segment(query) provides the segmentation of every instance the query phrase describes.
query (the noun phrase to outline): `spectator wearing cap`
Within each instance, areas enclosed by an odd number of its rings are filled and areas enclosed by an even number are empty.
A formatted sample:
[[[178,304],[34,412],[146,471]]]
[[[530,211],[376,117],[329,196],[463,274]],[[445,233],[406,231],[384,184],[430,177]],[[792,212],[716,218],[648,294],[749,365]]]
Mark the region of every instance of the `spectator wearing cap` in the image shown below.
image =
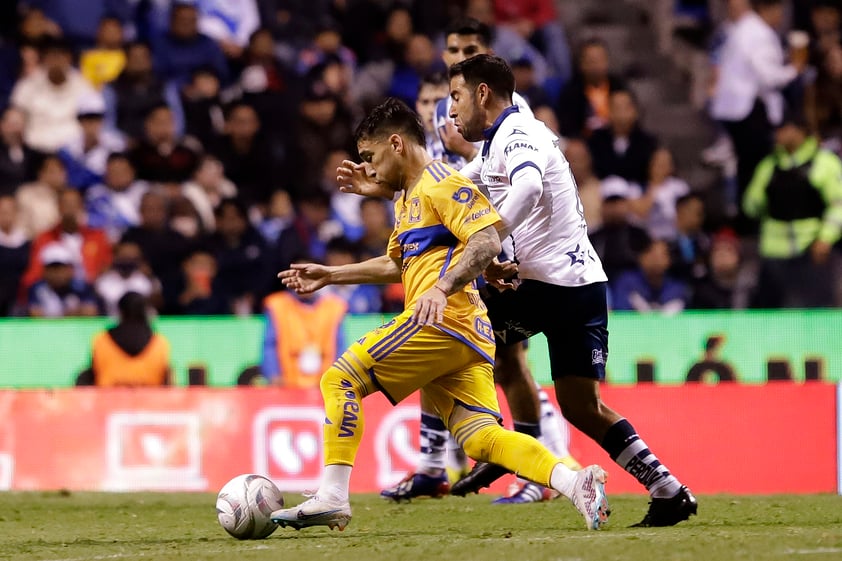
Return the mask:
[[[34,238],[53,227],[59,219],[58,200],[59,193],[68,188],[66,168],[62,160],[56,155],[48,155],[41,160],[35,181],[20,186],[16,193],[19,210],[19,222],[29,239]]]
[[[148,182],[137,180],[135,170],[131,161],[125,153],[115,152],[108,156],[103,181],[91,187],[85,194],[88,226],[105,230],[112,243],[117,242],[127,229],[138,224],[140,217],[140,201],[149,188]]]
[[[92,353],[91,372],[93,376],[93,385],[104,387],[164,386],[171,384],[170,353],[170,345],[162,335],[154,333],[149,323],[147,301],[141,293],[127,292],[118,302],[119,322],[116,326],[96,335],[92,343]]]
[[[602,262],[609,281],[615,280],[624,271],[635,268],[637,264],[637,255],[641,248],[648,243],[649,237],[645,230],[631,222],[631,200],[639,196],[639,189],[618,177],[605,178],[602,184],[603,201],[602,206],[602,225],[589,236]]]
[[[790,307],[821,307],[833,305],[833,289],[830,259],[832,246],[842,237],[842,163],[838,156],[820,146],[817,138],[809,134],[804,121],[796,112],[785,116],[776,133],[776,147],[758,166],[743,199],[743,208],[747,216],[760,220],[760,243],[761,269],[754,306],[767,308]]]
[[[637,101],[630,90],[616,90],[610,94],[608,125],[594,131],[588,141],[593,159],[595,173],[602,179],[609,176],[618,176],[638,185],[645,185],[649,172],[649,164],[658,145],[657,139],[642,128],[639,121],[639,109]]]
[[[0,317],[11,315],[14,311],[15,304],[21,279],[29,264],[30,243],[24,232],[17,224],[17,203],[13,196],[0,194]]]
[[[79,133],[57,153],[64,163],[68,173],[68,183],[74,187],[83,190],[103,180],[108,156],[114,152],[122,152],[125,148],[125,141],[118,132],[104,128],[104,119],[106,110],[104,98],[98,93],[91,93],[82,99],[77,110],[77,116],[80,127]]]
[[[609,121],[611,93],[625,87],[621,79],[610,72],[610,60],[607,45],[600,39],[589,39],[580,46],[576,71],[572,79],[562,89],[556,108],[560,133],[565,137],[589,137],[593,131],[607,125]]]
[[[11,104],[24,112],[26,116],[26,126],[24,132],[24,140],[30,147],[47,152],[54,152],[74,140],[79,133],[80,127],[77,119],[79,106],[82,99],[94,92],[93,86],[72,66],[72,53],[69,45],[59,40],[50,40],[44,42],[40,50],[41,58],[39,67],[33,74],[20,79],[15,86],[11,96]]]
[[[45,245],[38,254],[39,273],[28,292],[27,305],[27,314],[32,317],[51,317],[94,316],[98,314],[96,297],[90,285],[74,276],[75,255],[69,248],[57,241]]]
[[[100,89],[106,84],[116,79],[124,69],[126,62],[126,57],[123,47],[123,32],[122,23],[118,18],[111,16],[105,16],[100,20],[97,30],[95,48],[84,51],[80,57],[80,70],[82,74],[95,88]]]
[[[199,31],[199,13],[196,6],[182,1],[173,2],[170,12],[169,28],[167,32],[152,38],[156,71],[167,81],[171,81],[178,86],[189,81],[192,73],[196,68],[207,66],[213,68],[222,82],[227,84],[229,75],[227,62],[223,52],[214,40]]]
[[[118,77],[104,88],[103,93],[112,125],[132,139],[142,138],[144,132],[144,120],[152,109],[165,104],[164,84],[153,70],[151,50],[148,44],[140,42],[133,42],[125,45],[126,60],[125,67]]]
[[[35,180],[38,165],[41,160],[41,154],[24,143],[23,136],[25,125],[25,114],[20,110],[10,106],[4,110],[0,119],[0,194],[13,194],[21,184]]]
[[[42,250],[50,244],[57,243],[68,249],[73,257],[76,277],[88,283],[92,283],[110,265],[112,257],[111,247],[104,231],[88,227],[83,223],[84,213],[84,203],[80,192],[67,188],[58,195],[59,220],[56,226],[38,236],[33,243],[30,267],[24,277],[24,286],[31,286],[41,275],[43,262],[40,256]]]

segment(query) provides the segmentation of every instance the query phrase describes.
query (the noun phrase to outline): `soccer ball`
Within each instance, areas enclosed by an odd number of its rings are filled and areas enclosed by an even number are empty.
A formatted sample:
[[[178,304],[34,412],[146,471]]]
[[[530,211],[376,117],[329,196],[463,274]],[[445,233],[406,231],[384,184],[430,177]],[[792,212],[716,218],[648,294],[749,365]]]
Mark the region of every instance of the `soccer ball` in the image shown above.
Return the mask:
[[[234,478],[224,485],[218,495],[216,505],[217,517],[220,524],[231,536],[242,540],[267,538],[278,526],[269,519],[273,511],[283,508],[284,504],[283,496],[273,482],[262,476],[254,474],[243,474]]]

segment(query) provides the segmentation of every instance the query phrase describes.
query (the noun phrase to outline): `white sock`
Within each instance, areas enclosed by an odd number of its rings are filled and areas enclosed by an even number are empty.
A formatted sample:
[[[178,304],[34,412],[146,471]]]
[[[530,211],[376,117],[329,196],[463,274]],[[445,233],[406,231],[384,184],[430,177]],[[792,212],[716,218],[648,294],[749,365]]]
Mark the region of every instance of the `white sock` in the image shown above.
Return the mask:
[[[420,430],[420,456],[418,466],[418,472],[433,475],[446,469],[446,444],[450,435],[442,420],[433,415],[422,412]]]
[[[316,496],[344,502],[349,502],[349,489],[352,466],[340,464],[325,465],[321,484]]]
[[[540,405],[540,419],[541,437],[539,440],[556,456],[563,458],[570,455],[569,449],[570,435],[568,425],[557,406],[551,402],[546,392],[536,383]]]
[[[566,497],[572,500],[576,477],[576,472],[561,463],[559,463],[554,466],[550,479],[550,486],[557,491]]]

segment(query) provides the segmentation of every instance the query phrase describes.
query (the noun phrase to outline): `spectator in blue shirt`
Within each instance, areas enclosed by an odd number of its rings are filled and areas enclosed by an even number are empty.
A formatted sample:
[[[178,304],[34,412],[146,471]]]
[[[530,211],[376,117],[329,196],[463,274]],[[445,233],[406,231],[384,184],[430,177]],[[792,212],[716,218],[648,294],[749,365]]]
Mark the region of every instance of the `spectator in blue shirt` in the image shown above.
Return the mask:
[[[205,66],[213,68],[223,84],[228,82],[228,66],[223,52],[214,40],[200,33],[198,27],[198,11],[195,6],[183,3],[175,3],[171,10],[169,31],[155,40],[153,45],[156,71],[161,77],[172,82],[177,86],[188,82],[194,69]]]
[[[95,185],[86,192],[86,208],[89,226],[105,230],[112,243],[117,241],[128,228],[139,225],[140,219],[140,201],[149,188],[146,182],[137,180],[135,169],[127,155],[123,153],[113,153],[108,156],[103,183]]]
[[[27,307],[28,315],[32,317],[49,317],[94,316],[99,313],[95,293],[90,285],[74,277],[74,255],[67,247],[59,243],[53,243],[44,247],[40,254],[44,269],[42,278],[29,288]]]
[[[614,310],[635,310],[641,312],[659,311],[668,314],[678,313],[685,308],[688,298],[688,287],[683,283],[666,274],[670,267],[670,257],[667,243],[662,240],[651,240],[638,254],[638,268],[621,274],[613,284],[612,288],[613,306]]]

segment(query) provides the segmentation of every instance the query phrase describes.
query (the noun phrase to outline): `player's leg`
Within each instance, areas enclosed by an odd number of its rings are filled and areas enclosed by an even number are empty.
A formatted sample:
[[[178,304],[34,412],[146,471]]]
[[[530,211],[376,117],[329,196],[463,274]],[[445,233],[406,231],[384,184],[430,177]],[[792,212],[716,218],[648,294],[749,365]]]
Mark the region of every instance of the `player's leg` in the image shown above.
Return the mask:
[[[610,513],[604,493],[604,484],[608,475],[598,466],[591,466],[579,472],[572,471],[533,437],[505,429],[501,426],[491,368],[488,363],[479,360],[463,371],[438,378],[425,387],[454,436],[469,456],[477,460],[502,466],[539,485],[550,486],[570,499],[583,516],[588,528],[597,529],[606,522]],[[473,352],[467,346],[461,352]]]
[[[363,398],[376,391],[382,391],[393,404],[398,402],[427,383],[435,374],[417,367],[413,370],[411,366],[420,362],[418,358],[425,348],[419,348],[412,339],[424,329],[410,322],[410,313],[403,313],[393,321],[367,335],[353,344],[322,376],[320,386],[325,405],[325,422],[323,428],[324,470],[318,491],[308,500],[295,507],[272,512],[272,520],[281,525],[298,529],[308,526],[323,525],[344,529],[350,520],[349,488],[351,471],[364,429]],[[410,354],[410,361],[395,360],[403,354]],[[397,368],[388,366],[390,362],[396,362]],[[379,371],[383,366],[382,379]]]
[[[632,475],[647,488],[652,498],[649,512],[640,524],[646,526],[660,526],[673,525],[688,518],[697,511],[696,501],[690,491],[677,480],[651,451],[630,423],[601,400],[599,383],[605,377],[605,363],[608,353],[607,313],[604,284],[594,284],[573,289],[545,286],[566,309],[577,311],[570,316],[581,320],[574,323],[569,322],[546,330],[552,371],[557,397],[565,418],[574,426],[600,444],[615,462]]]
[[[420,497],[429,497],[438,498],[450,493],[450,484],[447,473],[447,465],[448,443],[452,438],[444,423],[434,411],[433,406],[423,388],[420,392],[421,411],[419,440],[420,444],[419,462],[415,471],[410,473],[395,485],[381,491],[381,497],[398,502]]]

